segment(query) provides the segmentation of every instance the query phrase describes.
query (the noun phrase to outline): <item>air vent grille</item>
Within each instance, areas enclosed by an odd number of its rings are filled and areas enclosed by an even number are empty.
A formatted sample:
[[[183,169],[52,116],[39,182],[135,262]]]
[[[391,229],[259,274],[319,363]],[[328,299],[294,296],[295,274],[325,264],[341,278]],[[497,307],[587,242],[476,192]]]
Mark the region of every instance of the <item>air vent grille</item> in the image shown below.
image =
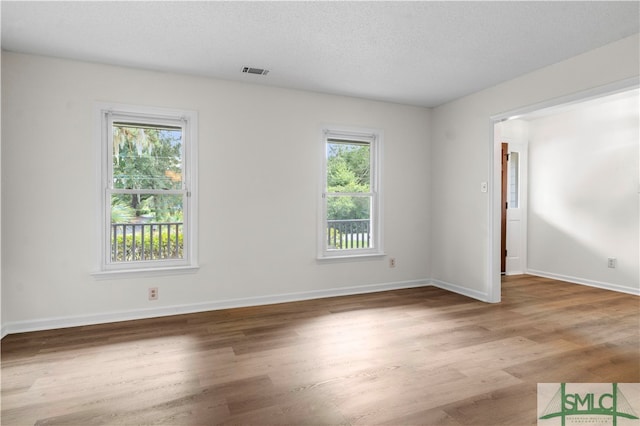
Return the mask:
[[[260,68],[248,67],[244,66],[242,70],[243,73],[253,74],[262,75],[267,75],[270,71],[265,69]]]

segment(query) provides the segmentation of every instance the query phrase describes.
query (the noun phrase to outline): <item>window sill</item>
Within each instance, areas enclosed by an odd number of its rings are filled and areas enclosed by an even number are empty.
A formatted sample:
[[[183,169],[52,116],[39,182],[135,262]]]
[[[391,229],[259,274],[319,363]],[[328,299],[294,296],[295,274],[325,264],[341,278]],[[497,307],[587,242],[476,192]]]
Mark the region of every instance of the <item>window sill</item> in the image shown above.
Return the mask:
[[[319,256],[316,260],[320,263],[347,262],[362,261],[373,260],[387,256],[385,252],[382,253],[376,253],[344,254],[329,256]]]
[[[185,266],[163,267],[155,268],[133,269],[106,270],[102,271],[92,272],[91,275],[97,280],[120,279],[132,278],[165,276],[187,274],[195,273],[199,270],[199,266],[195,265],[196,266]]]

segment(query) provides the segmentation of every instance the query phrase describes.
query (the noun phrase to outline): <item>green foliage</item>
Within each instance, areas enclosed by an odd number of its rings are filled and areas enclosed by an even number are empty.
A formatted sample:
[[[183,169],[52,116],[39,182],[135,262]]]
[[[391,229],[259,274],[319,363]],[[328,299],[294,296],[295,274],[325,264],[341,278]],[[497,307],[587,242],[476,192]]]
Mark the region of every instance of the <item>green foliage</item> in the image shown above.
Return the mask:
[[[328,246],[335,249],[338,248],[342,248],[342,235],[339,230],[338,230],[334,228],[329,228],[327,229],[328,233]]]
[[[118,198],[112,196],[111,205],[111,223],[129,223],[134,217],[136,212],[129,204]]]
[[[370,219],[370,197],[338,196],[330,196],[327,200],[327,216],[328,220],[340,220],[363,219]]]
[[[156,221],[177,221],[178,216],[182,221],[182,197],[173,195],[159,195],[145,194],[144,189],[182,189],[182,149],[181,130],[177,128],[159,128],[115,123],[113,127],[113,188],[142,190],[137,194],[117,194],[112,197],[112,206],[117,205],[115,215],[112,207],[112,217],[127,217],[121,205],[129,205],[135,216],[151,216]],[[130,222],[132,218],[124,220],[111,220],[115,222]]]
[[[367,144],[361,144],[355,143],[328,143],[328,179],[327,183],[328,189],[332,192],[369,192],[370,188],[370,146]]]
[[[329,143],[327,149],[327,188],[329,193],[359,193],[366,194],[370,192],[370,146],[366,144],[361,144],[355,143]],[[370,215],[369,197],[331,195],[327,200],[327,216],[329,220],[364,219],[368,219]]]
[[[180,229],[177,236],[172,228],[170,233],[167,229],[163,229],[162,232],[156,231],[153,234],[153,241],[149,232],[146,232],[144,236],[144,246],[141,233],[137,233],[135,237],[135,250],[134,247],[134,239],[132,234],[122,235],[116,235],[115,242],[112,235],[112,261],[133,261],[159,259],[182,259],[184,250],[183,239],[183,235]],[[144,260],[142,257],[144,252]]]
[[[159,222],[183,222],[183,216],[182,195],[151,195],[147,194],[137,196],[137,194],[113,194],[111,202],[112,204],[112,223],[138,223],[146,221]],[[131,207],[132,203],[136,205],[136,209]],[[144,220],[140,217],[144,216]]]
[[[114,136],[113,151],[113,175],[115,188],[132,189],[180,189],[182,177],[181,144],[181,129],[145,128],[115,124],[113,128]]]

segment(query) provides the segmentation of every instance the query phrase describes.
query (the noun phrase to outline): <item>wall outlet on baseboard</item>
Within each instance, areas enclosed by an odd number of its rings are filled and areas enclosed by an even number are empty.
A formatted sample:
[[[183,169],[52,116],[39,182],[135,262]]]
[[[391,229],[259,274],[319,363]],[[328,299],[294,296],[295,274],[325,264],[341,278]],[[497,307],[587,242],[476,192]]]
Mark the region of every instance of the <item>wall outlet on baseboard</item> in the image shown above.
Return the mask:
[[[158,298],[158,289],[157,287],[153,287],[148,289],[148,299],[151,300],[157,300]]]
[[[616,268],[617,261],[616,258],[608,258],[608,268]]]

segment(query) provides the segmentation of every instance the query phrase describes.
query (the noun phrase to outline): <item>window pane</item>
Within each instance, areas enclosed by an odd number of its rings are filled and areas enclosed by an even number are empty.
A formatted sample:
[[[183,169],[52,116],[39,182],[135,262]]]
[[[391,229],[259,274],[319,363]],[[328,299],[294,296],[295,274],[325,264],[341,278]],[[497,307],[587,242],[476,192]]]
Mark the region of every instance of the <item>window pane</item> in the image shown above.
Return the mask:
[[[120,262],[163,259],[182,259],[184,255],[183,232],[183,197],[179,195],[153,195],[141,193],[139,194],[114,194],[111,198],[111,225],[110,234],[111,258],[112,262]]]
[[[509,194],[509,200],[508,204],[509,208],[519,208],[519,152],[511,152],[509,156],[508,168],[509,174],[508,173],[509,186],[508,190]]]
[[[326,238],[328,250],[369,248],[373,247],[373,243],[371,227],[371,196],[327,196],[327,229]]]
[[[117,123],[113,124],[113,155],[112,159],[113,175],[113,187],[119,189],[182,189],[182,132],[180,128],[173,127],[151,126]]]
[[[367,193],[371,191],[370,164],[370,144],[365,142],[347,141],[332,139],[327,140],[327,188],[328,192],[341,193],[339,192],[362,193]]]

